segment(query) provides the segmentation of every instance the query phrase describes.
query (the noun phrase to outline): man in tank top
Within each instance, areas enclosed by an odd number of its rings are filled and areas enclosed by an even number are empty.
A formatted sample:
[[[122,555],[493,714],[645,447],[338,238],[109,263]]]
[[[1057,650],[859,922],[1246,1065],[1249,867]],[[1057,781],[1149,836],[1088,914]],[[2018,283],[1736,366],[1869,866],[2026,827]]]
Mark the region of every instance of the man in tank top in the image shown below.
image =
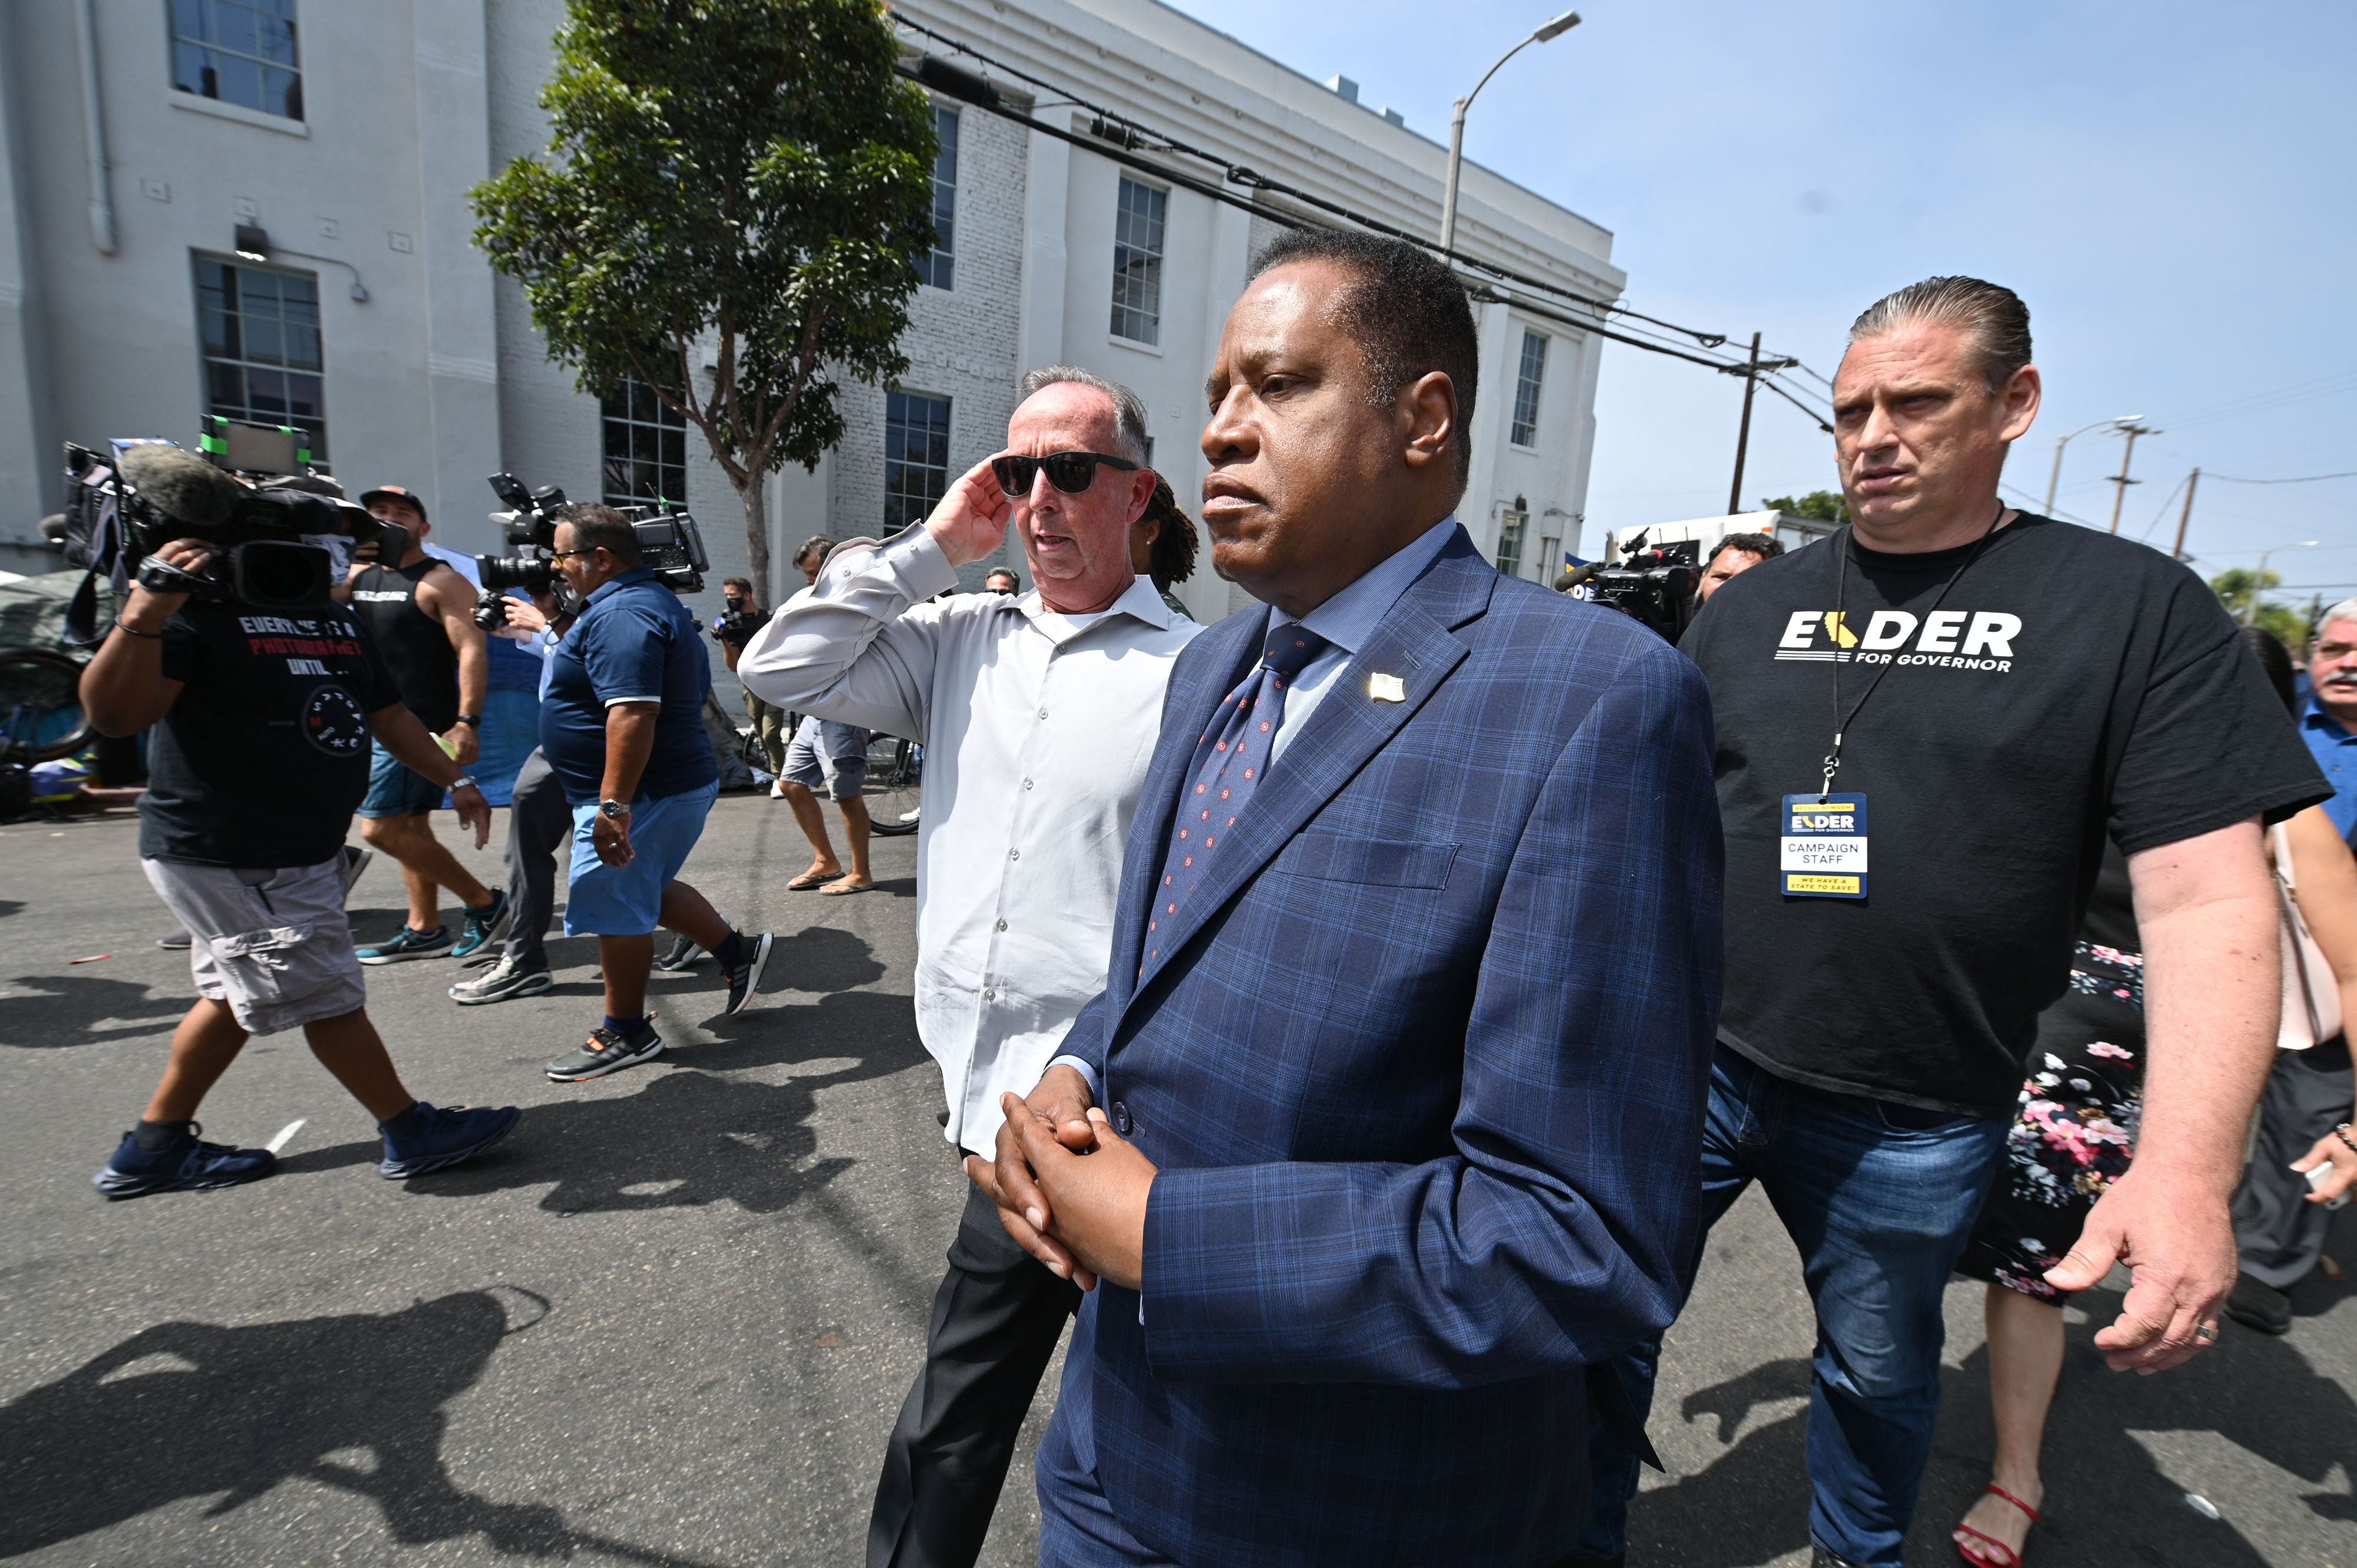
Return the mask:
[[[368,490],[361,499],[372,516],[404,528],[408,545],[397,564],[356,562],[346,583],[350,607],[382,651],[402,699],[462,768],[477,757],[490,669],[485,633],[472,621],[473,593],[462,576],[424,549],[431,527],[422,500],[400,486]],[[407,892],[407,924],[393,939],[359,950],[360,962],[371,965],[441,956],[467,957],[497,938],[510,912],[505,890],[485,886],[435,837],[430,815],[441,803],[444,791],[378,746],[374,753],[368,792],[359,811],[364,841],[400,862]],[[455,894],[464,908],[463,925],[455,932],[441,921],[441,890]]]

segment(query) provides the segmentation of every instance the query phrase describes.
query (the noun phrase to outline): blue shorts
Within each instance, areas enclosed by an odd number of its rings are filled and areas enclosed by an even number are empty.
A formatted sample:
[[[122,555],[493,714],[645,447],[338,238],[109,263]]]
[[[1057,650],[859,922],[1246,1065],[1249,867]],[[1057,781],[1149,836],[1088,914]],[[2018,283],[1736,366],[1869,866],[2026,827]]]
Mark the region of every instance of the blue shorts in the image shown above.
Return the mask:
[[[635,801],[629,833],[635,858],[626,866],[607,865],[597,858],[592,830],[599,808],[595,801],[573,807],[574,832],[565,928],[565,935],[632,936],[651,934],[658,927],[662,891],[677,876],[696,843],[717,793],[717,782],[679,794]]]
[[[368,789],[357,815],[371,819],[429,813],[442,806],[447,791],[404,765],[380,743],[373,743]]]

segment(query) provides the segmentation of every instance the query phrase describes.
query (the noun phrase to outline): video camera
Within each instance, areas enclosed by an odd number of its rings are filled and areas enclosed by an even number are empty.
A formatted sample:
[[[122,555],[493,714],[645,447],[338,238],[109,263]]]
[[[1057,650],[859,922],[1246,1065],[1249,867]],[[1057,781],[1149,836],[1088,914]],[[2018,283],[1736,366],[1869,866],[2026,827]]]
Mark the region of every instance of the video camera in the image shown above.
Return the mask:
[[[1674,644],[1691,622],[1697,607],[1701,572],[1699,542],[1691,540],[1648,547],[1641,531],[1623,546],[1621,560],[1614,564],[1581,568],[1569,590],[1572,596],[1610,607],[1632,618]]]
[[[511,510],[489,514],[513,553],[475,557],[482,587],[475,610],[476,623],[490,632],[506,622],[506,589],[520,588],[531,594],[554,593],[567,613],[578,613],[554,560],[554,532],[567,500],[563,489],[553,485],[530,491],[510,473],[491,475],[488,482]],[[683,595],[701,592],[708,564],[696,522],[686,511],[640,506],[616,508],[633,525],[642,561],[667,586]]]
[[[267,609],[289,609],[324,601],[356,550],[372,545],[396,558],[406,546],[406,536],[347,500],[272,484],[267,475],[245,477],[157,437],[112,440],[104,452],[66,443],[64,551],[67,561],[89,573],[68,610],[66,641],[86,646],[97,637],[97,580],[105,574],[119,598],[134,580],[158,593],[185,593],[200,601],[242,603]],[[213,547],[217,554],[194,574],[167,564],[157,553],[179,538],[196,538]]]

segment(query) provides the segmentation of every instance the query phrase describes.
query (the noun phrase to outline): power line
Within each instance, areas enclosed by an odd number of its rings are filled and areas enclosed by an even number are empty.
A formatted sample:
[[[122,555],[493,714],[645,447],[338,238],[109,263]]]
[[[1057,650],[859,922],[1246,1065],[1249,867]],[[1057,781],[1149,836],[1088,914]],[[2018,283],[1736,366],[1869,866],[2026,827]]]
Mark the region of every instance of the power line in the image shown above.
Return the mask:
[[[2248,478],[2220,475],[2204,476],[2217,481],[2257,485],[2299,484],[2353,478],[2357,478],[2357,470],[2293,478]]]
[[[1301,220],[1254,201],[1240,201],[1175,171],[1124,155],[1151,142],[1154,150],[1170,152],[1217,166],[1227,182],[1305,204],[1372,231],[1400,239],[1498,279],[1684,338],[1707,349],[1726,345],[1729,335],[1691,328],[1638,312],[1622,302],[1602,298],[1437,243],[1197,147],[991,55],[957,38],[896,13],[894,23],[1097,115],[1088,138],[1049,125],[1000,103],[985,81],[955,81],[965,74],[952,66],[943,72],[903,70],[903,73],[992,113],[1157,176],[1289,227],[1301,227]],[[1729,373],[1742,373],[1747,361],[1707,359],[1637,337],[1598,333],[1613,340],[1687,360]],[[1595,329],[1593,323],[1556,317],[1553,319],[1584,329]]]

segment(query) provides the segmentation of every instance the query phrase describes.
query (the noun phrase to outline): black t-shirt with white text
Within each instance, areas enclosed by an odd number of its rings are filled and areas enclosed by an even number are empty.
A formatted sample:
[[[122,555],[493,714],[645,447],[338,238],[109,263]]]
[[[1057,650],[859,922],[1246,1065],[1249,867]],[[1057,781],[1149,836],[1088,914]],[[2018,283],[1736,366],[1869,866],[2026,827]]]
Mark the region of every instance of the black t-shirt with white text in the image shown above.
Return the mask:
[[[190,602],[174,615],[163,628],[162,673],[185,686],[150,737],[150,783],[143,799],[140,854],[146,858],[242,868],[269,869],[317,865],[336,855],[367,788],[371,761],[370,715],[401,701],[387,665],[350,609],[325,601],[296,611],[264,614],[245,606]]]
[[[2272,822],[2330,793],[2283,706],[2216,597],[2190,571],[2149,547],[2027,514],[1990,537],[1933,612],[1930,607],[1973,548],[1899,555],[1859,547],[1847,532],[1753,567],[1717,591],[1680,644],[1710,680],[1717,731],[1717,775],[1725,832],[1727,981],[1719,1038],[1767,1071],[1801,1084],[1960,1115],[1997,1117],[2013,1112],[2040,1011],[2062,990],[2108,832],[2129,854],[2260,816]],[[1834,734],[1835,671],[1846,716],[1880,671],[1888,672],[1846,730],[1836,792],[1867,796],[1867,897],[1784,897],[1780,873],[1782,797],[1818,790]],[[1835,619],[1839,551],[1850,552],[1843,613]]]

